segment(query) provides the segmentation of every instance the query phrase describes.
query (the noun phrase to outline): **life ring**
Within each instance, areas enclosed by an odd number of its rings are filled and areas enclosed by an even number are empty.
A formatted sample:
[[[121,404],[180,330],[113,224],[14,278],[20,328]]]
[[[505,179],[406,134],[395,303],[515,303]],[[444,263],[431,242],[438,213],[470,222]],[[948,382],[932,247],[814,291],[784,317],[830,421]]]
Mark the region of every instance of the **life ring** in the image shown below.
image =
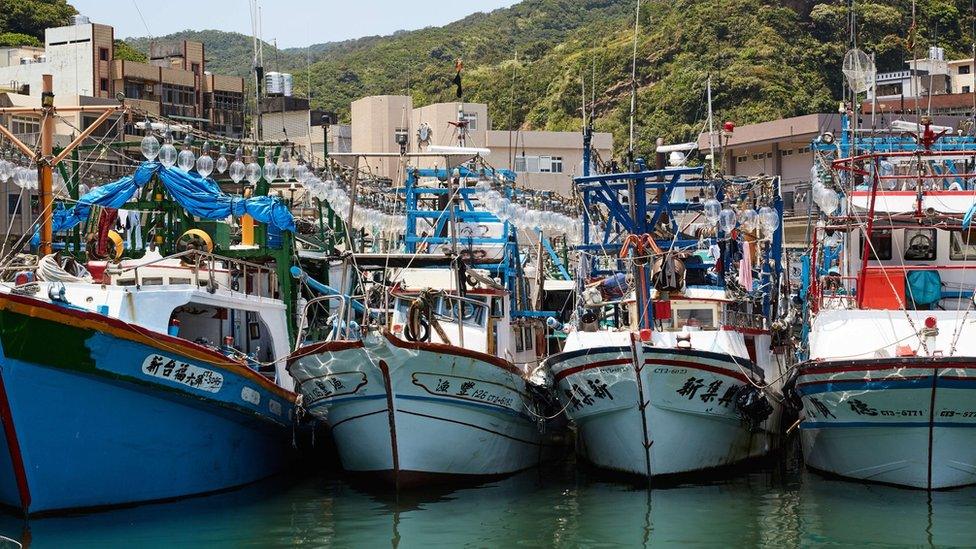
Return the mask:
[[[200,251],[204,250],[208,253],[212,253],[214,249],[214,244],[212,239],[209,234],[202,230],[194,228],[184,232],[177,241],[177,247],[179,251],[184,251],[191,248]]]

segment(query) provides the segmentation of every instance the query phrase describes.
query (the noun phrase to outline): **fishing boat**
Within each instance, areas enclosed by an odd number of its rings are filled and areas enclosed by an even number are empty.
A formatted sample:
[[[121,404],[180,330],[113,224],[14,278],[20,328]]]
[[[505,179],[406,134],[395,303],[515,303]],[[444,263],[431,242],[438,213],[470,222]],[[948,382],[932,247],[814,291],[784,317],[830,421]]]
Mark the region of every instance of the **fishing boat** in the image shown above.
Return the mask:
[[[296,271],[320,295],[309,300],[309,308],[318,300],[336,302],[324,338],[306,338],[288,363],[309,413],[329,424],[344,470],[399,488],[503,476],[535,466],[546,453],[542,409],[531,379],[542,351],[543,320],[551,314],[537,310],[529,296],[536,295],[522,265],[518,231],[511,220],[502,220],[485,208],[490,202],[497,210],[502,192],[512,196],[511,183],[499,183],[500,175],[485,168],[473,170],[464,165],[455,170],[411,169],[401,193],[404,219],[390,225],[406,228],[400,253],[353,253],[346,257],[368,283],[362,293],[326,286]],[[332,181],[323,196],[340,212],[346,212],[351,201]]]
[[[600,468],[647,478],[691,473],[732,465],[767,454],[779,445],[780,378],[788,369],[778,335],[773,331],[779,297],[782,204],[776,178],[703,179],[701,167],[685,167],[680,151],[674,166],[647,169],[638,161],[633,171],[586,175],[575,179],[586,217],[584,243],[579,246],[577,312],[567,331],[564,348],[544,361],[556,394],[577,432],[580,455]],[[658,165],[668,150],[660,147]],[[705,193],[700,201],[695,188]]]
[[[199,172],[175,167],[176,151],[169,143],[161,146],[150,128],[142,143],[148,159],[133,174],[97,187],[77,200],[70,208],[52,206],[51,169],[59,160],[41,162],[42,227],[35,236],[41,254],[36,266],[23,268],[0,287],[0,417],[4,430],[0,455],[0,502],[30,515],[123,506],[213,492],[243,485],[279,472],[289,460],[297,415],[294,385],[281,360],[289,351],[287,292],[278,285],[278,267],[289,267],[288,233],[295,228],[286,205],[268,196],[234,197],[222,193],[215,182]],[[245,245],[235,252],[226,237],[215,242],[210,236],[228,216],[248,217],[265,224],[261,231],[277,235],[278,244]],[[125,249],[121,237],[111,229],[120,207],[139,208],[141,203],[153,211],[153,227],[146,227],[148,249]],[[90,218],[95,220],[94,237],[87,248],[70,234]],[[64,233],[58,254],[52,253],[55,233]],[[215,245],[236,258],[216,256]],[[253,252],[262,262],[244,261]]]
[[[817,162],[813,169],[814,191],[821,213],[805,265],[805,283],[800,292],[811,313],[802,326],[805,346],[794,387],[802,405],[801,437],[806,465],[816,470],[852,479],[934,490],[976,483],[976,414],[972,399],[976,381],[976,351],[971,314],[974,286],[969,270],[976,269],[976,244],[970,224],[976,200],[972,171],[976,140],[949,127],[937,127],[925,116],[917,123],[895,120],[884,130],[869,134],[855,133],[850,112],[845,114],[841,136],[825,134],[816,141]]]

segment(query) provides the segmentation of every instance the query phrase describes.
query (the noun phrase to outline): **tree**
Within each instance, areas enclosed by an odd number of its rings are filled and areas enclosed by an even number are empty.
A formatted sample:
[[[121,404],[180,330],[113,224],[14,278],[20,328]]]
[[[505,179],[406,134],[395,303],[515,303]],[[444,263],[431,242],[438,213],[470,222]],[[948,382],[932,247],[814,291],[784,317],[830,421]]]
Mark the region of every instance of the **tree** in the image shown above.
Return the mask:
[[[39,47],[43,45],[38,39],[33,36],[14,32],[5,32],[0,34],[0,46],[5,47],[11,47],[28,46]]]
[[[64,0],[0,0],[0,31],[19,33],[29,35],[43,41],[45,28],[62,26],[68,23],[70,17],[78,12]]]
[[[137,50],[122,40],[116,39],[114,42],[114,58],[122,60],[145,63],[148,62],[148,58],[146,54]]]

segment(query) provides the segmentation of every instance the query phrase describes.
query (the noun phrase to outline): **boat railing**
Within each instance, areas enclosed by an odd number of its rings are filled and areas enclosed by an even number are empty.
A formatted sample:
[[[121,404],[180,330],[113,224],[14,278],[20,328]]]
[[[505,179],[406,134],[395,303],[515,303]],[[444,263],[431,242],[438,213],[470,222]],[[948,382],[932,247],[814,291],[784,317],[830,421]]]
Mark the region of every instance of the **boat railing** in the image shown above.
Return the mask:
[[[239,259],[230,258],[198,250],[187,250],[128,267],[107,269],[106,273],[120,278],[131,273],[137,290],[144,284],[144,278],[140,276],[140,269],[144,272],[149,267],[166,268],[161,263],[169,260],[180,259],[184,266],[190,268],[194,287],[205,286],[215,292],[220,285],[213,274],[224,268],[228,271],[230,284],[226,289],[232,292],[239,292],[249,296],[276,298],[277,276],[274,269],[258,264]],[[234,275],[238,276],[238,286],[233,285]],[[201,272],[205,278],[201,279]]]
[[[740,311],[733,311],[725,310],[724,317],[723,326],[731,326],[739,328],[768,329],[768,325],[764,316],[759,314],[748,313]]]
[[[347,318],[345,313],[350,304],[350,297],[340,293],[321,295],[308,300],[301,312],[297,330],[295,348],[299,348],[303,343],[309,327],[309,320],[310,312],[314,309],[325,309],[327,312],[332,313],[330,305],[332,302],[339,301],[339,306],[334,316],[336,320]],[[335,334],[339,334],[342,331],[334,330]]]
[[[819,309],[850,309],[857,308],[856,295],[857,276],[848,276],[828,275],[820,278],[818,286],[819,294],[817,302]]]

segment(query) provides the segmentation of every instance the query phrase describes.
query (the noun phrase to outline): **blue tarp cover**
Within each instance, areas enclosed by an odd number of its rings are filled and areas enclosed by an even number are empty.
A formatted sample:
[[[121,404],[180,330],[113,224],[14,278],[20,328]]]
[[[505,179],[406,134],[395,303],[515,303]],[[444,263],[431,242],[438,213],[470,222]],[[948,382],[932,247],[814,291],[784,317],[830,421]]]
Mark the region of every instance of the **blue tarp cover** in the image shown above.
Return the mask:
[[[264,196],[246,198],[224,194],[213,180],[204,178],[193,172],[185,172],[175,167],[167,168],[156,162],[145,162],[137,168],[134,174],[96,188],[81,197],[76,205],[69,209],[59,206],[53,213],[53,232],[69,230],[87,219],[93,206],[120,209],[134,196],[138,189],[150,181],[153,175],[157,175],[173,199],[190,214],[205,219],[222,219],[231,215],[239,217],[246,213],[258,221],[280,230],[295,231],[294,219],[287,206],[275,198]]]

